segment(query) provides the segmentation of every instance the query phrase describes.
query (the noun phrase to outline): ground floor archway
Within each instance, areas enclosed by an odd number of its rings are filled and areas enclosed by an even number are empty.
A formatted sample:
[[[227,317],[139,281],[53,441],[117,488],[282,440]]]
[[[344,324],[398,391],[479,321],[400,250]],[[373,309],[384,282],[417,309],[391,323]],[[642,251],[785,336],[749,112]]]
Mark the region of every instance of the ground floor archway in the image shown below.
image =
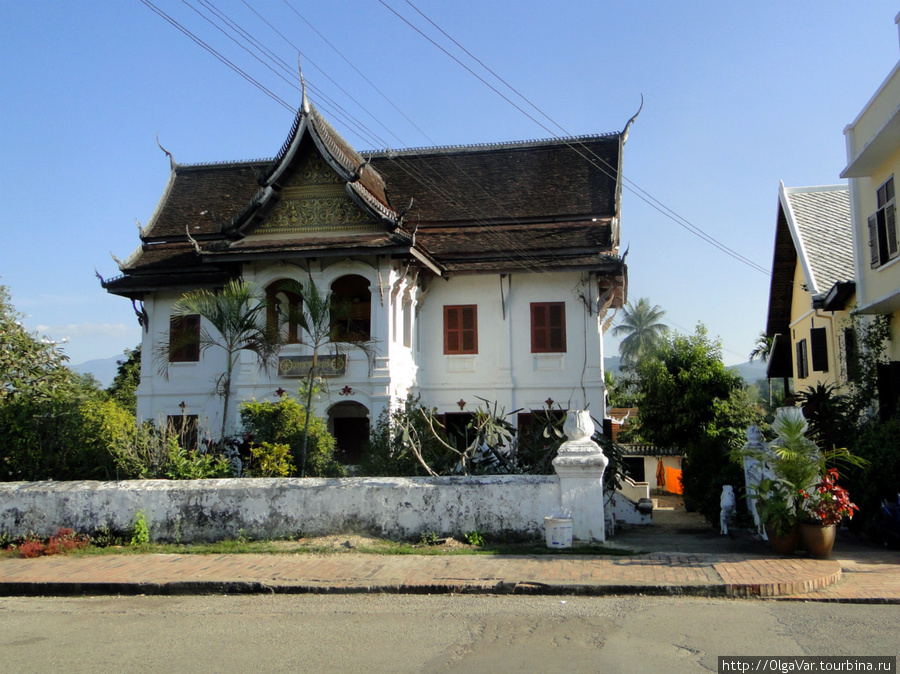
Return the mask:
[[[343,464],[354,465],[360,462],[366,442],[368,441],[370,424],[369,417],[369,411],[363,404],[353,401],[345,401],[334,404],[328,411],[328,429],[335,439],[337,447],[336,458]]]

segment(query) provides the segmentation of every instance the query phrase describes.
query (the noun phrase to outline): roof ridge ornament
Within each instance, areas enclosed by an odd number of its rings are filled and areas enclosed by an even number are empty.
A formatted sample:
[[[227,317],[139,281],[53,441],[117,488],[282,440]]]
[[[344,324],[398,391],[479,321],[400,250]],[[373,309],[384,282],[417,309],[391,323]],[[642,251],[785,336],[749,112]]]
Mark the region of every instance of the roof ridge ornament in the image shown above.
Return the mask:
[[[298,50],[298,68],[301,85],[302,98],[301,109],[303,113],[309,114],[310,110],[309,102],[307,96],[305,80],[302,71],[302,55]]]
[[[191,243],[196,255],[201,255],[203,251],[202,250],[199,244],[191,235],[188,227],[186,224],[185,228],[185,232],[188,240]]]
[[[176,168],[176,163],[172,154],[172,153],[165,149],[161,144],[159,140],[159,134],[157,131],[156,137],[156,141],[158,146],[165,154],[169,158],[171,170],[174,172]]]
[[[628,138],[630,127],[634,122],[639,115],[642,109],[644,102],[643,94],[641,92],[641,102],[638,111],[629,119],[624,128],[621,134],[622,138],[622,144],[624,145]]]

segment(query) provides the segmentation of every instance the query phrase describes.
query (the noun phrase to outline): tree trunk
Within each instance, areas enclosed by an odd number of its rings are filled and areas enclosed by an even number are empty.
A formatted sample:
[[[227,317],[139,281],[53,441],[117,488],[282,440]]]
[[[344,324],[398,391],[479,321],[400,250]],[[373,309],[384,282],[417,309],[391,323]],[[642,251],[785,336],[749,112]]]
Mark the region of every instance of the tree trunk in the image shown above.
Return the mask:
[[[306,412],[303,443],[301,454],[301,477],[305,477],[306,473],[306,468],[308,449],[308,437],[311,419],[311,403],[313,395],[313,390],[314,374],[317,367],[317,351],[314,351],[312,364],[309,375],[306,406]]]

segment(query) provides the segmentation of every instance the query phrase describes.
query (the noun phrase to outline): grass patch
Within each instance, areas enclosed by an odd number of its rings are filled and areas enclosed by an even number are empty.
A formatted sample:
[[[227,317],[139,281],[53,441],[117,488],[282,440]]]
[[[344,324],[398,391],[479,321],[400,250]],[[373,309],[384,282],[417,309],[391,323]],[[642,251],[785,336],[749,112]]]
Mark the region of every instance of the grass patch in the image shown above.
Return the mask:
[[[533,555],[574,556],[608,556],[638,554],[642,552],[597,544],[576,544],[570,548],[547,548],[543,538],[501,539],[497,540],[482,536],[477,539],[469,536],[467,540],[477,540],[479,544],[461,541],[451,537],[441,538],[432,533],[422,536],[416,541],[401,541],[356,534],[344,534],[316,537],[296,537],[272,540],[253,540],[241,535],[237,538],[205,543],[154,543],[124,536],[115,536],[107,532],[94,536],[92,540],[85,536],[76,536],[66,529],[72,540],[83,541],[76,546],[53,545],[54,537],[48,541],[33,537],[0,541],[0,557],[36,556],[24,553],[27,547],[40,545],[42,554],[68,554],[76,556],[97,555],[166,554],[187,555],[244,554],[321,554],[417,555],[430,556],[455,555],[509,556]]]
[[[609,547],[599,544],[577,544],[571,548],[549,549],[540,541],[508,542],[496,542],[486,541],[484,546],[474,546],[459,542],[427,544],[366,537],[363,541],[354,536],[330,536],[321,538],[273,540],[258,540],[236,539],[205,543],[180,544],[170,543],[153,543],[104,547],[89,546],[69,554],[76,555],[157,554],[202,555],[225,554],[347,554],[440,556],[447,555],[518,556],[522,555],[583,556],[613,556],[638,554],[642,551]]]

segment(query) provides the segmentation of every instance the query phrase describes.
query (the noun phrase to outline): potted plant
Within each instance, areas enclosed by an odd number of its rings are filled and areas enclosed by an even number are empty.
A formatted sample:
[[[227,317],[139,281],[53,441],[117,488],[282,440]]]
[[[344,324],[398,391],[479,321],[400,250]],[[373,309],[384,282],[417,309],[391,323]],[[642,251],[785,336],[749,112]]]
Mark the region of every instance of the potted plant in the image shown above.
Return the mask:
[[[779,554],[790,554],[796,549],[799,538],[798,531],[799,514],[797,507],[798,490],[816,484],[822,468],[822,456],[816,444],[806,437],[808,425],[800,409],[791,407],[778,408],[772,427],[777,436],[771,446],[761,442],[749,443],[741,451],[738,458],[756,460],[762,468],[755,472],[759,479],[747,485],[756,495],[756,509],[763,529],[773,551]]]
[[[769,478],[763,478],[755,487],[758,494],[756,508],[771,549],[778,554],[792,554],[796,549],[799,541],[798,520],[796,505],[796,491],[787,483],[782,480]]]
[[[836,485],[837,471],[833,467],[826,472],[826,464],[840,463],[863,466],[864,460],[854,456],[845,448],[833,448],[823,452],[807,435],[809,425],[800,408],[782,407],[777,410],[772,427],[778,437],[768,446],[763,443],[748,443],[739,454],[739,459],[750,458],[762,463],[765,467],[756,483],[747,485],[757,493],[757,510],[773,550],[780,553],[792,552],[798,537],[802,541],[802,533],[796,533],[803,521],[810,523],[818,521],[819,529],[824,521],[811,513],[818,507],[823,514],[831,508],[844,508],[839,516],[832,514],[826,515],[839,523],[844,514],[851,515],[856,507],[850,503],[845,491]],[[832,545],[834,531],[832,527],[831,534]],[[828,532],[817,532],[826,536]]]
[[[800,512],[802,517],[800,524],[800,537],[812,557],[824,560],[829,557],[834,543],[837,526],[844,517],[852,519],[854,512],[859,509],[850,501],[848,491],[837,484],[839,476],[837,469],[830,468],[820,482],[810,490],[799,489]]]

